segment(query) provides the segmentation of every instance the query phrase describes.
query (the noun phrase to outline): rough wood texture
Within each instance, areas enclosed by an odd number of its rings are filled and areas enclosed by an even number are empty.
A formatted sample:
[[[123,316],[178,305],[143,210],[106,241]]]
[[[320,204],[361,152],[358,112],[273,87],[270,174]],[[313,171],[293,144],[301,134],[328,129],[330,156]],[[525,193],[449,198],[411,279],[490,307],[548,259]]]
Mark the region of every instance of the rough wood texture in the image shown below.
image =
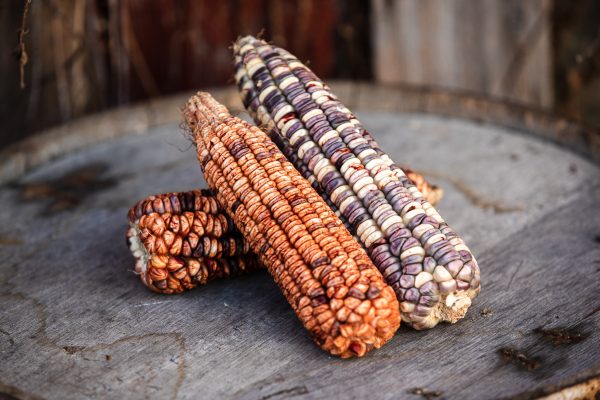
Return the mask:
[[[263,272],[237,280],[218,282],[183,295],[162,297],[147,290],[132,272],[134,262],[124,241],[127,208],[137,200],[151,193],[185,190],[203,185],[194,153],[175,122],[150,128],[145,134],[124,136],[60,158],[28,173],[15,183],[0,188],[0,274],[2,312],[0,316],[0,393],[18,398],[248,398],[334,398],[343,393],[349,398],[418,399],[437,391],[444,399],[529,398],[544,395],[600,375],[598,274],[600,266],[600,168],[571,153],[516,131],[442,117],[381,112],[358,112],[363,122],[391,155],[421,171],[446,191],[439,209],[469,243],[481,262],[483,289],[464,321],[422,333],[403,328],[387,345],[360,360],[346,361],[328,357],[312,343],[270,277]]]
[[[443,87],[480,93],[545,108],[553,106],[551,44],[551,0],[518,1],[490,0],[481,1],[461,0],[436,1],[432,0],[408,0],[394,1],[372,0],[373,11],[372,20],[376,78],[383,83],[404,83]]]
[[[600,163],[600,132],[596,129],[579,125],[568,119],[533,108],[520,106],[512,103],[438,89],[427,89],[405,86],[388,86],[339,81],[329,84],[332,89],[349,108],[356,109],[410,113],[427,113],[483,122],[540,136],[569,148]],[[0,151],[0,185],[15,179],[32,169],[62,155],[83,149],[114,138],[132,134],[145,134],[155,127],[166,123],[179,121],[179,109],[193,93],[185,93],[86,117],[40,133],[34,137],[19,142]],[[234,111],[243,110],[237,89],[230,87],[207,90],[221,102]]]

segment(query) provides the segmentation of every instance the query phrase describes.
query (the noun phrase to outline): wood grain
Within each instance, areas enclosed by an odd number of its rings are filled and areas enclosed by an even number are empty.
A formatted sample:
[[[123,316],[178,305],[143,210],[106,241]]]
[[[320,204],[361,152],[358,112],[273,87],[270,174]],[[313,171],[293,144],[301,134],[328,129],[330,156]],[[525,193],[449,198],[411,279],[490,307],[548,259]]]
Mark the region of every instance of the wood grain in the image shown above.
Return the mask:
[[[468,91],[544,108],[551,108],[554,103],[551,51],[551,0],[519,1],[488,0],[482,1],[460,0],[439,1],[433,0],[407,0],[395,1],[373,0],[373,31],[375,74],[377,80],[383,83],[400,83],[442,87],[450,89]]]
[[[221,281],[180,296],[166,296],[150,293],[132,272],[133,262],[124,240],[127,208],[140,198],[153,193],[187,190],[204,185],[193,152],[176,123],[149,127],[142,135],[125,135],[63,156],[30,171],[11,185],[0,187],[0,258],[0,305],[0,393],[18,398],[239,398],[243,399],[330,398],[420,399],[427,394],[449,399],[534,398],[600,375],[600,349],[598,280],[600,276],[600,167],[552,144],[507,129],[442,117],[384,112],[358,112],[362,121],[394,158],[424,172],[447,193],[438,210],[466,240],[479,259],[482,270],[482,292],[463,321],[424,332],[401,328],[392,342],[361,360],[344,361],[329,357],[312,343],[269,275],[260,273],[233,281]],[[74,195],[78,202],[63,201],[61,208],[48,206]],[[487,204],[502,204],[499,210]]]

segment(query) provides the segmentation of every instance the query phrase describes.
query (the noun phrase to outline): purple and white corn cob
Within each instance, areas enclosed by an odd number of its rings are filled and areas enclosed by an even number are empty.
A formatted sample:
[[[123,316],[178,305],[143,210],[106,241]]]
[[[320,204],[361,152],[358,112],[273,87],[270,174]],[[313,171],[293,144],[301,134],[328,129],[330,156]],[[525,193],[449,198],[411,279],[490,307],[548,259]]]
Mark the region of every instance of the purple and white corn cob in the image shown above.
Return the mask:
[[[416,329],[432,328],[441,321],[455,322],[464,316],[473,299],[480,292],[480,274],[476,260],[461,238],[452,230],[399,166],[393,162],[354,116],[316,75],[289,52],[248,35],[234,44],[236,80],[244,104],[258,125],[262,126],[284,150],[285,154],[296,167],[327,200],[329,204],[363,246],[398,297],[403,320]]]

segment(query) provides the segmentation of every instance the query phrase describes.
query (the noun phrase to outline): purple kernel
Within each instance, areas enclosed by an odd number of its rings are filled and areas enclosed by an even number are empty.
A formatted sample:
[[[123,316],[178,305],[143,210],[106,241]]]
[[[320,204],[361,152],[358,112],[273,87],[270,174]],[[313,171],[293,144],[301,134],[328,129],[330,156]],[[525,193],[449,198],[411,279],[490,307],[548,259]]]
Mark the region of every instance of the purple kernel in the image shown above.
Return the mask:
[[[407,301],[416,304],[418,301],[420,297],[420,293],[417,289],[413,287],[414,288],[407,289],[404,295],[403,301]]]
[[[415,279],[413,275],[412,275],[405,274],[400,277],[400,283],[401,287],[406,288],[410,288],[414,287]]]
[[[422,272],[423,268],[422,269],[422,264],[418,263],[413,263],[415,264],[410,264],[406,265],[402,268],[402,272],[405,274],[416,275],[421,272]]]

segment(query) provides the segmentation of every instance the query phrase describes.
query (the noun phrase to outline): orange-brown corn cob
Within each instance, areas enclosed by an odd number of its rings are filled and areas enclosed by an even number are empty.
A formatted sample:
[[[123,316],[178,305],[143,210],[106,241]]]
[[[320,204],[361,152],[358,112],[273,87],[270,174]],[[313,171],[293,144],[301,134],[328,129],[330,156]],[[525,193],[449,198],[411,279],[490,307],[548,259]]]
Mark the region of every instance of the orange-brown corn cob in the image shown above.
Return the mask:
[[[198,285],[204,285],[212,279],[231,277],[256,269],[259,264],[257,259],[253,254],[249,254],[249,245],[243,241],[241,234],[235,229],[232,220],[219,209],[216,200],[208,190],[198,190],[189,192],[164,194],[149,197],[140,201],[129,210],[128,216],[130,227],[127,235],[130,248],[137,260],[135,269],[144,284],[154,291],[167,294],[176,293],[192,289]]]
[[[387,285],[361,246],[356,242],[324,201],[261,130],[233,116],[207,93],[201,93],[191,98],[183,112],[197,147],[197,153],[206,181],[215,192],[218,202],[232,218],[236,226],[277,283],[299,318],[319,346],[326,351],[342,357],[361,356],[371,349],[379,347],[391,338],[399,325],[398,303],[392,289]]]
[[[165,294],[178,293],[204,285],[212,279],[233,277],[261,267],[257,257],[249,251],[249,247],[228,216],[218,206],[213,194],[208,190],[195,190],[190,192],[170,193],[151,196],[138,202],[129,210],[128,217],[130,226],[127,235],[130,249],[136,257],[135,270],[144,284],[154,291]],[[435,205],[442,195],[441,189],[429,184],[422,175],[406,168],[405,171],[429,202]],[[179,220],[185,218],[187,225],[182,228]],[[188,216],[192,222],[193,227],[189,230]]]

